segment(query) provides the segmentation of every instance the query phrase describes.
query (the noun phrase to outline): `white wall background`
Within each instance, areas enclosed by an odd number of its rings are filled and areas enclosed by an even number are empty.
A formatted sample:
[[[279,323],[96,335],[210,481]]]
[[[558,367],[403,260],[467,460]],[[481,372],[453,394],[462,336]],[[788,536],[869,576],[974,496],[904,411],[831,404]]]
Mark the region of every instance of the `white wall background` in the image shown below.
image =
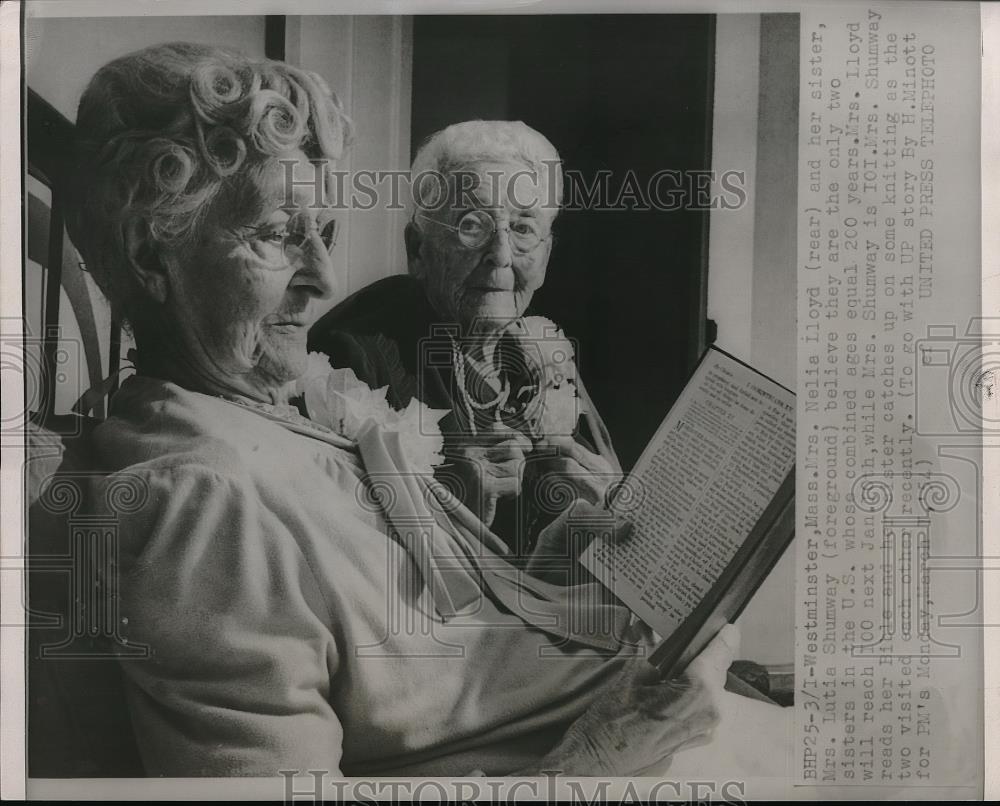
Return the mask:
[[[342,100],[356,127],[355,141],[339,167],[351,173],[361,170],[408,170],[410,161],[410,110],[412,54],[412,19],[398,16],[289,16],[286,26],[286,59],[323,76]],[[406,271],[403,231],[406,219],[404,211],[386,210],[382,199],[370,210],[351,208],[345,212],[344,231],[333,256],[341,275],[340,291],[331,304],[382,277]],[[388,182],[380,188],[388,193]]]
[[[241,50],[248,55],[260,57],[264,56],[264,16],[148,17],[55,18],[30,16],[32,6],[28,5],[25,23],[25,64],[27,84],[73,122],[79,99],[89,80],[100,67],[113,59],[146,46],[173,41],[185,41],[221,45]]]

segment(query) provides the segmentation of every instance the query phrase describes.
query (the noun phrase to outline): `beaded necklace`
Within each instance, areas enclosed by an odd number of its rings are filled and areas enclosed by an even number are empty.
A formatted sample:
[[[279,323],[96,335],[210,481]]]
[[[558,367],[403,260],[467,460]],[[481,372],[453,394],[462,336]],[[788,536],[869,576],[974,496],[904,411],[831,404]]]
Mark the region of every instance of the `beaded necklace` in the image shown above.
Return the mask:
[[[510,395],[509,379],[498,377],[501,386],[496,397],[490,401],[482,402],[472,399],[468,391],[466,383],[465,364],[468,359],[462,351],[452,335],[451,338],[453,365],[460,399],[465,410],[470,430],[473,435],[477,435],[477,429],[475,421],[475,411],[482,411],[495,406],[494,417],[496,422],[501,423],[501,413]]]

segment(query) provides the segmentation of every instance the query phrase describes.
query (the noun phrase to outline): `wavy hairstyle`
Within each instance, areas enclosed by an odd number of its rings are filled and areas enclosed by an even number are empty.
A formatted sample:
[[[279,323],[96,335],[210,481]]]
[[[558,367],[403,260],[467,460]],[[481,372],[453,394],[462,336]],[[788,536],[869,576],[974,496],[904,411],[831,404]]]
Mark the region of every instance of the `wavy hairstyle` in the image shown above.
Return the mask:
[[[482,162],[510,162],[524,165],[537,176],[543,200],[555,216],[562,202],[563,188],[563,175],[560,157],[552,143],[542,134],[521,121],[475,119],[453,124],[430,135],[420,146],[411,166],[414,213],[425,213],[440,207],[442,186],[437,177],[445,177],[458,171],[469,169]]]
[[[200,222],[215,200],[238,205],[268,164],[287,151],[299,148],[311,159],[339,159],[351,135],[351,123],[336,96],[319,75],[274,60],[252,60],[232,51],[188,43],[172,43],[145,48],[110,62],[96,73],[82,96],[78,110],[74,150],[67,179],[67,228],[87,267],[121,319],[134,321],[143,296],[128,270],[124,228],[129,221],[143,220],[154,243],[177,247],[195,237]]]

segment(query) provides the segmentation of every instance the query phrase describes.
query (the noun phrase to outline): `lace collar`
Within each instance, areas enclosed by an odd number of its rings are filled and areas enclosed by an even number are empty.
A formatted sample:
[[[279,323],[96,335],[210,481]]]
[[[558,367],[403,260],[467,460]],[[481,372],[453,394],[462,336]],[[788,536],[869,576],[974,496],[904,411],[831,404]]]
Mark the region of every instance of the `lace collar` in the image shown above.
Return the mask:
[[[272,404],[229,396],[219,396],[219,398],[229,403],[256,413],[297,433],[319,439],[344,449],[354,451],[357,447],[355,441],[328,427],[303,416],[293,404]]]

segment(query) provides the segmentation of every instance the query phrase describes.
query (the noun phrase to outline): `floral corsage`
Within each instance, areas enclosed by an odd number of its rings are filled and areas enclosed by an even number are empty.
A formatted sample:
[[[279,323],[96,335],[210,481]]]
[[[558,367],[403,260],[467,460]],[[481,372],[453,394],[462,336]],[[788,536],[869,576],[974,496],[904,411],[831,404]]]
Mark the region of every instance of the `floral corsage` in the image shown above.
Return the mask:
[[[432,475],[433,468],[443,462],[443,437],[438,423],[449,411],[433,409],[414,397],[404,410],[396,410],[387,400],[388,385],[374,390],[358,378],[351,368],[333,369],[323,354],[310,352],[307,372],[295,382],[295,393],[303,398],[310,419],[354,441],[363,427],[370,419],[386,431],[398,433],[403,453],[412,471]]]
[[[531,316],[518,320],[518,325],[509,331],[519,342],[527,360],[533,364],[540,383],[535,399],[526,406],[525,416],[537,437],[570,436],[574,434],[579,417],[585,410],[584,403],[577,394],[576,383],[577,376],[573,344],[553,321],[541,316]]]

